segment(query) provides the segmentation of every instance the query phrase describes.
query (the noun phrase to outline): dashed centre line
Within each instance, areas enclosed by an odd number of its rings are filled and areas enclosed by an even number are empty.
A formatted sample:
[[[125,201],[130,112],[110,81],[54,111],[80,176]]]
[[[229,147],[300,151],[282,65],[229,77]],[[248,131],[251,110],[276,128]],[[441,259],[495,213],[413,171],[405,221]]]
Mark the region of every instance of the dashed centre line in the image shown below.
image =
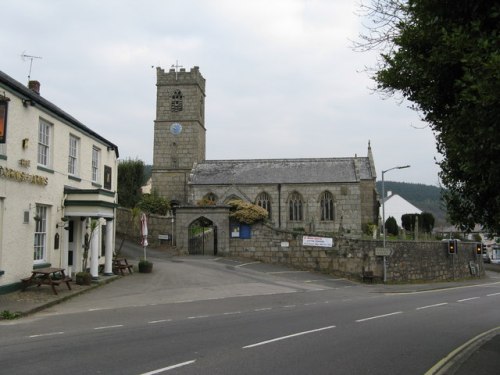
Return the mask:
[[[168,322],[172,321],[172,319],[165,319],[161,320],[149,321],[148,324],[155,324],[159,323]]]
[[[470,297],[472,298],[468,298],[457,300],[457,302],[463,302],[473,300],[481,298],[479,297]]]
[[[242,349],[246,349],[255,347],[267,344],[274,342],[283,340],[299,336],[313,333],[321,331],[335,328],[337,326],[331,325],[333,326],[329,326],[316,329],[307,331],[300,332],[293,334],[272,339],[260,342],[242,347]]]
[[[487,294],[488,297],[493,296],[500,295],[500,292],[498,293]]]
[[[401,311],[397,311],[399,312],[395,312],[381,315],[365,318],[356,320],[356,322],[362,322],[371,320],[375,319],[384,318],[390,316],[401,314],[404,313]]]
[[[208,315],[202,315],[198,316],[191,316],[186,318],[191,320],[195,319],[198,319],[207,318],[210,316]]]
[[[449,304],[446,302],[442,303],[441,303],[430,305],[424,306],[416,308],[416,310],[420,310],[430,308],[443,306]]]
[[[108,326],[105,326],[92,328],[95,330],[99,330],[110,329],[123,327],[123,325],[112,325]]]
[[[190,360],[192,361],[188,361],[170,366],[163,368],[155,370],[141,374],[142,375],[151,375],[158,374],[164,372],[181,367],[194,363],[197,360]]]
[[[45,337],[46,336],[61,335],[65,333],[63,332],[54,332],[50,333],[46,333],[42,334],[30,335],[29,338]]]

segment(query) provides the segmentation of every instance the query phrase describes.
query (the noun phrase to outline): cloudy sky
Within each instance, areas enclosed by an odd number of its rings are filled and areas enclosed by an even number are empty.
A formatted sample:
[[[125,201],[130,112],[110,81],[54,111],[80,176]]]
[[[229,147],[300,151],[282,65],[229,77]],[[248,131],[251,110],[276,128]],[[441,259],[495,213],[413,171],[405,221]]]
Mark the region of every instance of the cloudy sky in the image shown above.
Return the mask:
[[[382,171],[398,165],[410,164],[412,168],[388,172],[384,179],[438,185],[435,142],[432,132],[407,105],[373,92],[373,84],[364,68],[376,63],[376,53],[353,52],[352,43],[362,29],[362,20],[356,14],[358,7],[353,0],[115,0],[17,0],[2,2],[0,30],[1,59],[0,70],[23,83],[27,83],[31,60],[21,58],[22,54],[42,57],[33,60],[31,78],[41,81],[41,95],[120,147],[120,159],[139,158],[147,164],[152,164],[156,90],[156,66],[168,69],[177,62],[188,70],[197,65],[207,82],[206,100],[207,159],[297,158],[365,156],[370,140],[379,179]]]

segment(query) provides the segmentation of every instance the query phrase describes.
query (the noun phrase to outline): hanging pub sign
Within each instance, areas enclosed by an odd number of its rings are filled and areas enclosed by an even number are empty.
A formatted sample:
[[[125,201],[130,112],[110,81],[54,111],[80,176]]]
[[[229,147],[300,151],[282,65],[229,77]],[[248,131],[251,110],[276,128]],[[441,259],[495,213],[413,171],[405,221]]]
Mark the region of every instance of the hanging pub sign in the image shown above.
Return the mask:
[[[0,143],[6,143],[6,136],[7,116],[7,102],[5,101],[0,100]]]

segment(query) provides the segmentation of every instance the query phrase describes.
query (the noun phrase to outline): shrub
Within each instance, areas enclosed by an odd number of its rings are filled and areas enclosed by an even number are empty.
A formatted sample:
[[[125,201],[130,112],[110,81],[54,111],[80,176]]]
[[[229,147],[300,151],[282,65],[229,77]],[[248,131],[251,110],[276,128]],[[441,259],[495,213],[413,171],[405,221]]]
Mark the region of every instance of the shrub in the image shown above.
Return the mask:
[[[394,217],[391,216],[386,220],[385,224],[386,232],[389,234],[394,235],[398,235],[399,229],[399,228],[396,221]]]

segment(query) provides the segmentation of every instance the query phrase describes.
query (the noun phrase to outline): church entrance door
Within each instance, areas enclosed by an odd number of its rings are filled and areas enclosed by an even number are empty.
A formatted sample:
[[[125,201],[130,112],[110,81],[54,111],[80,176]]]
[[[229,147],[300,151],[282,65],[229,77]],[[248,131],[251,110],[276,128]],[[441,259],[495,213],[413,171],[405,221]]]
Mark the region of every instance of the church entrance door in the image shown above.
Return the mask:
[[[188,228],[189,238],[188,251],[190,255],[217,255],[217,228],[212,221],[204,217],[200,217],[191,223]]]

